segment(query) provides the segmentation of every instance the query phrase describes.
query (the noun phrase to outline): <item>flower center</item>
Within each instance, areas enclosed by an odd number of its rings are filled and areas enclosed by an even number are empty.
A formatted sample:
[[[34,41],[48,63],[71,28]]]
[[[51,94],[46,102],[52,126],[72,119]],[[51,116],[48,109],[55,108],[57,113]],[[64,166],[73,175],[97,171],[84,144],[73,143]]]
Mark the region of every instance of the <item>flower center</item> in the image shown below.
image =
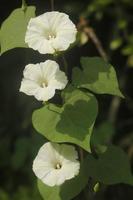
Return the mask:
[[[48,34],[48,40],[54,39],[56,36],[54,34],[50,34],[49,36]]]
[[[56,163],[55,168],[56,169],[61,169],[62,165],[60,163]]]
[[[44,35],[47,40],[51,40],[56,38],[56,32],[52,30],[48,30],[44,32]]]
[[[42,88],[47,87],[48,87],[48,83],[47,80],[43,80],[40,85]]]

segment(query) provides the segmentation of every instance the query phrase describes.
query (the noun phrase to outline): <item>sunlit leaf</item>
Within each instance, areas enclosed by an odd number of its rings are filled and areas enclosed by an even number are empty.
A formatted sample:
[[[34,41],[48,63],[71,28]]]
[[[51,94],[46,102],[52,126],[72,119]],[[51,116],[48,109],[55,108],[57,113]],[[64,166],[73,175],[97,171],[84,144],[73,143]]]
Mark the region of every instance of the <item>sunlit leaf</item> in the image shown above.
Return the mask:
[[[23,10],[22,8],[15,9],[10,15],[3,23],[1,27],[0,36],[1,50],[1,54],[11,49],[18,47],[27,47],[27,45],[25,42],[25,34],[28,22],[30,19],[31,18],[35,16],[35,8],[34,6],[30,6],[25,9],[27,10]]]
[[[81,60],[81,65],[83,69],[83,70],[78,69],[80,68],[74,68],[73,71],[73,83],[76,87],[81,88],[85,88],[90,90],[96,93],[101,94],[108,94],[117,95],[121,97],[123,97],[123,96],[119,89],[116,73],[112,65],[109,64],[99,57],[91,57],[93,58],[87,57],[82,57]]]

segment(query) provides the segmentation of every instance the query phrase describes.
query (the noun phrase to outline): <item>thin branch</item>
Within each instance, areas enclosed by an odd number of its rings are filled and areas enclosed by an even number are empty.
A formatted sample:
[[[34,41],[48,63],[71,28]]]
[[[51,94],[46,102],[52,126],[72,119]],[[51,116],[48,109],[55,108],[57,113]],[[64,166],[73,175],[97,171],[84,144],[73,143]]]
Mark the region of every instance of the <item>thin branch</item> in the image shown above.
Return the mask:
[[[103,48],[102,44],[101,43],[94,30],[92,29],[94,28],[86,27],[85,26],[84,31],[92,41],[96,47],[99,53],[103,59],[107,61],[108,59],[107,55],[104,49]]]
[[[109,121],[114,124],[116,122],[117,116],[121,102],[122,98],[117,96],[113,97],[113,98],[111,102],[109,111],[108,116]],[[126,75],[125,77],[126,71],[126,66],[125,69],[124,69],[122,74],[119,80],[119,82],[121,86],[121,88],[125,89],[124,88],[126,84]]]
[[[95,32],[93,28],[88,25],[88,21],[83,17],[81,15],[80,20],[77,26],[78,29],[86,34],[88,37],[89,38],[91,39],[99,53],[103,59],[107,61],[108,59],[108,57],[101,43],[101,42]]]
[[[113,97],[113,98],[111,102],[109,110],[108,119],[112,124],[114,124],[116,120],[118,111],[120,106],[121,100],[121,98],[117,96]]]

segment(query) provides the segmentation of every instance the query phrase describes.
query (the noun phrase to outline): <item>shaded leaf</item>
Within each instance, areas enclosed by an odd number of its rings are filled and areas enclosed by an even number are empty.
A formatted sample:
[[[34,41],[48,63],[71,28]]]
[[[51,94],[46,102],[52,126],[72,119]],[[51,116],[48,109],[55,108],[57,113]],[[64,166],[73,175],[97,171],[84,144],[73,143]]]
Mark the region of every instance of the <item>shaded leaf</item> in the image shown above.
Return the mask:
[[[68,95],[66,95],[67,99],[67,102],[61,107],[55,106],[57,105],[51,104],[47,105],[42,108],[35,111],[32,118],[33,124],[36,130],[43,135],[49,140],[55,142],[68,142],[76,144],[88,151],[90,151],[90,138],[95,120],[97,115],[97,101],[95,97],[91,94],[90,93],[86,94],[78,90],[75,90]]]
[[[123,150],[118,147],[112,146],[110,146],[105,153],[101,154],[98,159],[96,159],[91,155],[92,154],[88,155],[88,169],[90,176],[96,180],[96,181],[101,182],[105,184],[111,184],[124,183],[133,185],[133,177],[131,171],[131,169],[128,157],[127,156],[123,151]]]
[[[114,133],[114,128],[112,124],[110,122],[106,121],[105,121],[96,128],[94,130],[91,137],[91,142],[92,146],[95,150],[98,153],[102,153],[106,151],[107,150],[107,146],[110,144],[112,137]]]

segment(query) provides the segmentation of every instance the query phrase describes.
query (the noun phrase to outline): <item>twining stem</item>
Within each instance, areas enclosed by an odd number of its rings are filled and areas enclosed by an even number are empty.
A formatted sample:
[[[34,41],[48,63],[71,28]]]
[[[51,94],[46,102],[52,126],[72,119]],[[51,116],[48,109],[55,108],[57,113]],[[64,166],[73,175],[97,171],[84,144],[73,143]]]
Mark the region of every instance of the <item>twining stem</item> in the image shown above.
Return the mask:
[[[108,60],[107,54],[106,54],[105,50],[104,50],[102,45],[101,42],[97,36],[95,32],[92,28],[88,27],[85,27],[84,30],[85,33],[87,34],[94,44],[102,58],[106,61]]]
[[[54,0],[50,0],[51,2],[51,10],[54,11]]]
[[[89,38],[91,39],[95,46],[97,50],[103,59],[106,61],[108,60],[108,57],[103,47],[101,42],[97,36],[93,28],[88,25],[88,21],[82,16],[81,15],[80,20],[77,26],[77,27],[79,30],[80,31],[84,32],[88,37]]]

